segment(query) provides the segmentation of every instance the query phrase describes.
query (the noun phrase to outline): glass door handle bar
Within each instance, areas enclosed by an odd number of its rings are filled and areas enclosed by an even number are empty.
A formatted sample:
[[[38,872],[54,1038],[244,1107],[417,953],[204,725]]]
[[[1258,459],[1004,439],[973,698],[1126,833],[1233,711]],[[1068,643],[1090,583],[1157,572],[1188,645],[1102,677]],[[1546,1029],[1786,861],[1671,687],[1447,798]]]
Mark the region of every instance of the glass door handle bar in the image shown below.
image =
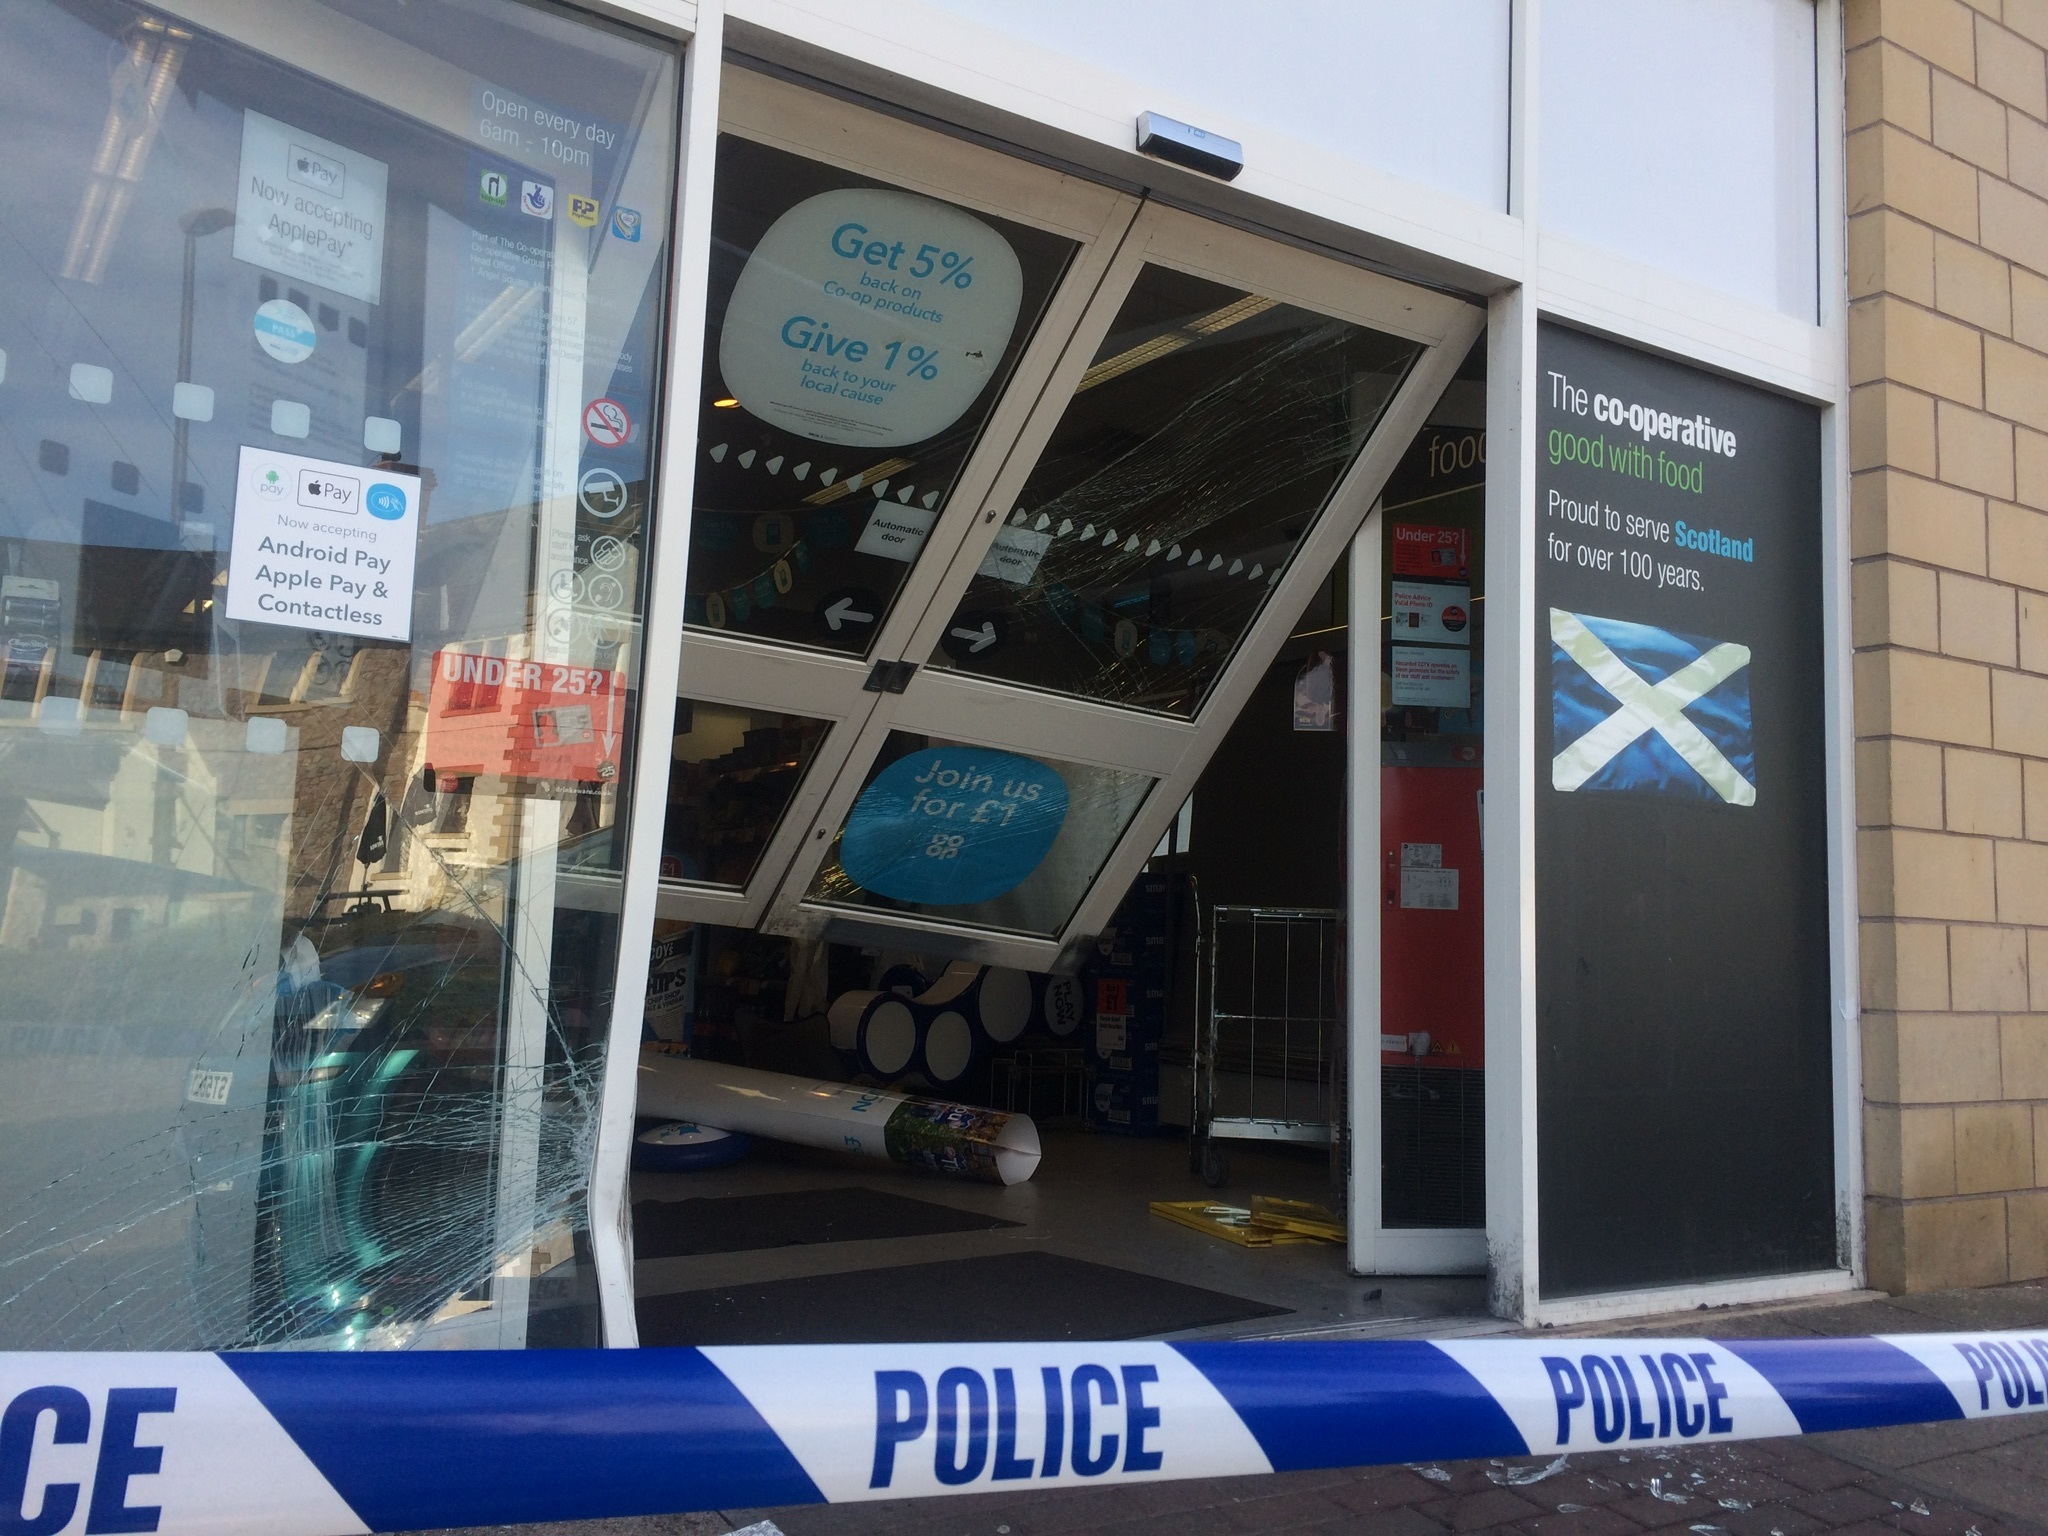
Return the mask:
[[[909,660],[877,661],[862,686],[866,692],[901,694],[905,692],[917,668],[917,663]]]

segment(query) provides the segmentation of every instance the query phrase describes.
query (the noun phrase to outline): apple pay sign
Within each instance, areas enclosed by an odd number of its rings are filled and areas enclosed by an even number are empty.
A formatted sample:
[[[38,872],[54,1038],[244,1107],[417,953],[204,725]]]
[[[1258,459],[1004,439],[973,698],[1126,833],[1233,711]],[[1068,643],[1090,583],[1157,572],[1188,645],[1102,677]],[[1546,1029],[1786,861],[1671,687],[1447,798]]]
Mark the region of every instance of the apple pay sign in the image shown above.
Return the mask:
[[[409,640],[416,552],[420,523],[420,481],[416,476],[247,447],[241,449],[225,616],[292,628],[404,641]]]

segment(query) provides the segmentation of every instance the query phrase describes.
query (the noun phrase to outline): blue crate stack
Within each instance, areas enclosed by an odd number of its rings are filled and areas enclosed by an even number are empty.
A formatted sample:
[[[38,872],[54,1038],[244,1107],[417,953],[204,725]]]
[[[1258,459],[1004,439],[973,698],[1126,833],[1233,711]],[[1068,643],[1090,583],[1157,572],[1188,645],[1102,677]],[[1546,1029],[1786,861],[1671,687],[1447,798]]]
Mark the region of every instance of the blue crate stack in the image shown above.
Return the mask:
[[[1160,1045],[1165,1034],[1172,911],[1171,881],[1166,875],[1143,874],[1124,898],[1083,973],[1090,1080],[1088,1120],[1095,1129],[1116,1134],[1149,1135],[1160,1130]]]

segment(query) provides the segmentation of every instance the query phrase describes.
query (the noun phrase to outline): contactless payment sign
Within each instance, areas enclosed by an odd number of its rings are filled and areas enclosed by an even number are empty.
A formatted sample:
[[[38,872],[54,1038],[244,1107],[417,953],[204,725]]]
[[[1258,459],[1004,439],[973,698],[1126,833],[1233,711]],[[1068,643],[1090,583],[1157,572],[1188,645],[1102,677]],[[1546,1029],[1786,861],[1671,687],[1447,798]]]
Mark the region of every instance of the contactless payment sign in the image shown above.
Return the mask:
[[[416,476],[246,447],[241,448],[226,599],[226,617],[294,628],[407,641],[410,635],[415,558],[420,524],[420,480]]]
[[[1039,866],[1057,838],[1068,808],[1065,780],[1047,764],[1011,753],[948,747],[915,752],[888,766],[863,790],[847,820],[839,855],[847,875],[868,891],[896,900],[942,906],[968,905],[992,899],[1017,887]]]
[[[726,388],[756,417],[815,441],[870,446],[908,445],[932,437],[959,419],[985,388],[1010,342],[1022,301],[1022,270],[1013,249],[993,227],[957,208],[909,193],[877,189],[847,189],[813,196],[785,212],[762,237],[735,285],[721,333],[719,363]]]

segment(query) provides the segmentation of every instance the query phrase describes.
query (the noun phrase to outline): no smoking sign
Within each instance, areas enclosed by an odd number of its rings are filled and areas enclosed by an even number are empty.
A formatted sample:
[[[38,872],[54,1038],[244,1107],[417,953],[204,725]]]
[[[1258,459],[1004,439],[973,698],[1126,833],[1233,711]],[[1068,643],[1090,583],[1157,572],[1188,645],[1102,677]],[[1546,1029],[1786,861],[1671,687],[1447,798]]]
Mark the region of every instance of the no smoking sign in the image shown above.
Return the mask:
[[[608,397],[600,397],[586,405],[583,415],[583,429],[587,437],[599,447],[614,448],[624,445],[630,437],[632,426],[631,414],[617,401]]]

